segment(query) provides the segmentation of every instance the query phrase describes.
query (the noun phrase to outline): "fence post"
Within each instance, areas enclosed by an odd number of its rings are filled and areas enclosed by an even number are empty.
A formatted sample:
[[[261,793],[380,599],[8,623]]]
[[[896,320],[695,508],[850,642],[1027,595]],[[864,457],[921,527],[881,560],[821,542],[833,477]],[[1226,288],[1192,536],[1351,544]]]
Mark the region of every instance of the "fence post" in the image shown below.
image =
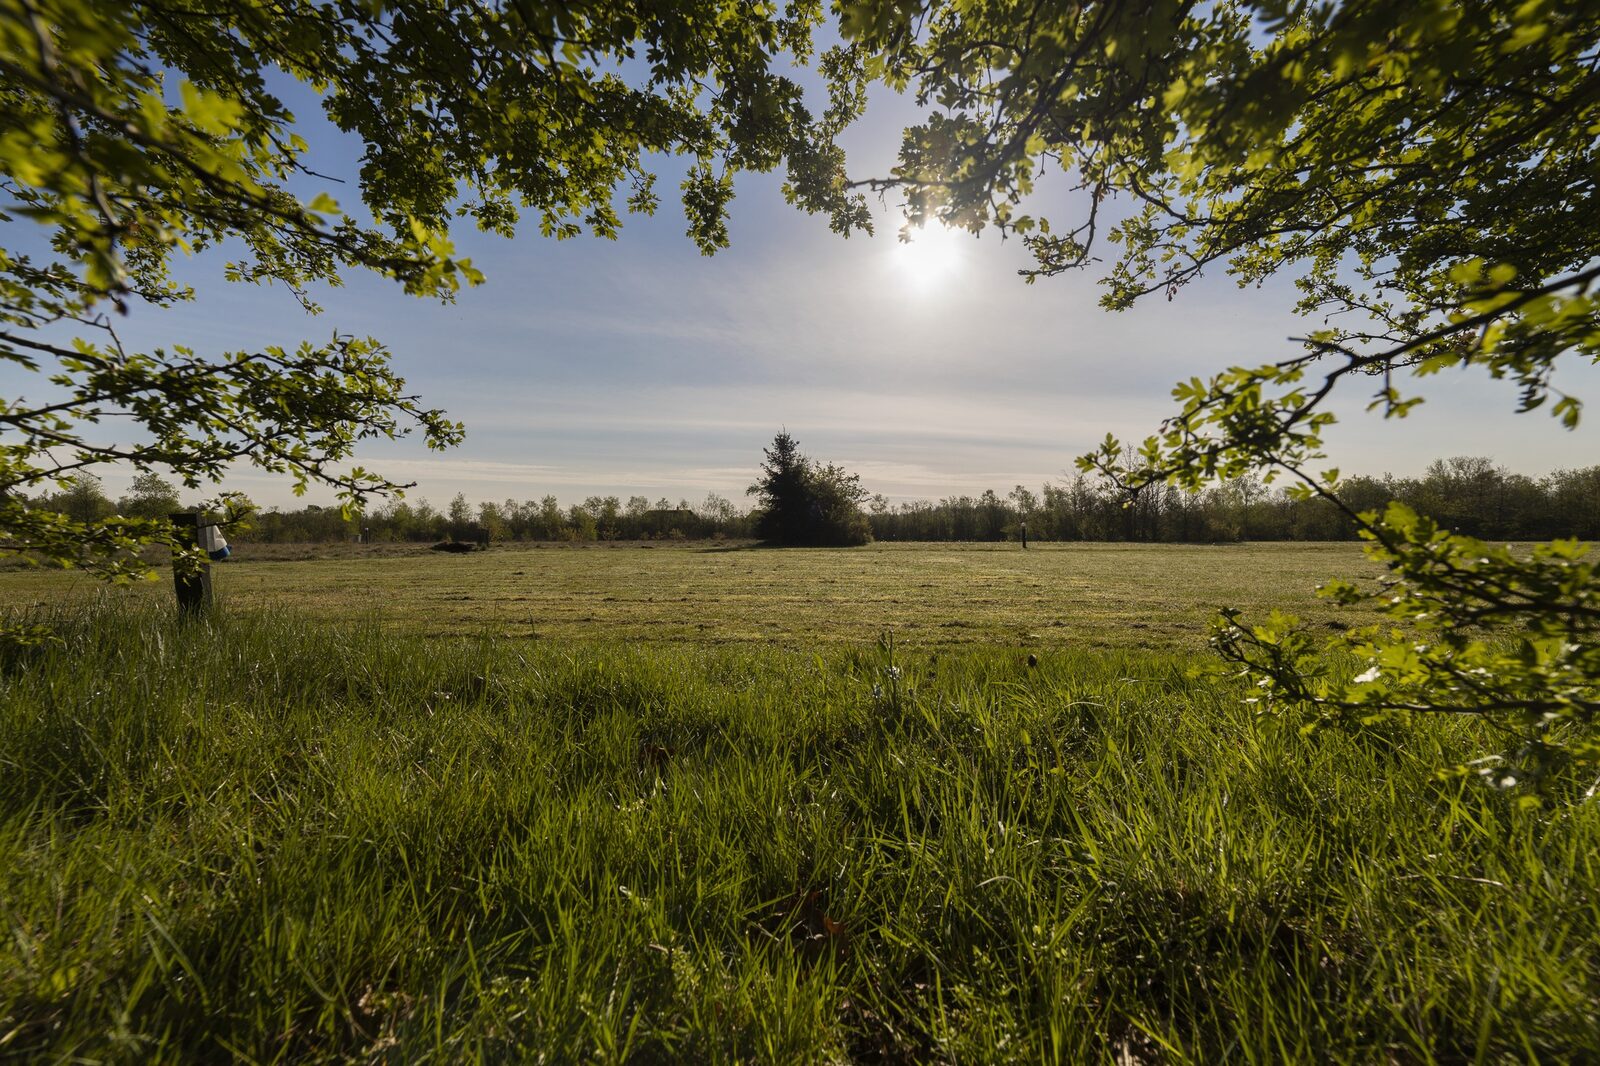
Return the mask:
[[[210,606],[212,601],[212,587],[209,561],[202,557],[197,570],[193,570],[180,558],[180,549],[184,546],[198,549],[202,515],[198,512],[176,512],[169,515],[177,531],[173,562],[174,579],[180,617],[187,618],[194,617]]]

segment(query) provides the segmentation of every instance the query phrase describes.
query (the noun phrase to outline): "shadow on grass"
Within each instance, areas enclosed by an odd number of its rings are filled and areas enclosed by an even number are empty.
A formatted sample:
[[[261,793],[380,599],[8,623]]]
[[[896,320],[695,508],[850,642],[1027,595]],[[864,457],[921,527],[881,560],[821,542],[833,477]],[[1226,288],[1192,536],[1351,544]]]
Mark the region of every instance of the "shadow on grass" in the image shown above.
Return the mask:
[[[751,543],[730,544],[705,547],[694,549],[695,553],[703,554],[712,553],[725,553],[751,551],[772,551],[788,549],[795,546],[776,544],[765,542],[749,542]]]
[[[786,544],[758,541],[735,544],[728,544],[704,547],[694,549],[695,553],[722,553],[752,551],[780,551],[814,549],[819,550],[849,551],[854,549],[868,547],[877,542],[857,545],[817,544]]]

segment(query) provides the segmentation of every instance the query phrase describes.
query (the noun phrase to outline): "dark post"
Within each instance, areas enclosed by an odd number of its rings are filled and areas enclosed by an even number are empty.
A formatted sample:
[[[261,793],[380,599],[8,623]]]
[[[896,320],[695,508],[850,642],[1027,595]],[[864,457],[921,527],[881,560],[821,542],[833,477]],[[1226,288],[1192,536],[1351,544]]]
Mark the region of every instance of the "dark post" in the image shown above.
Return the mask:
[[[179,512],[170,514],[170,518],[176,528],[178,543],[175,547],[173,563],[175,587],[181,617],[192,617],[209,607],[212,601],[212,588],[209,562],[202,558],[197,571],[189,571],[179,556],[178,546],[198,548],[202,516],[199,512]]]
[[[1027,550],[1027,526],[1024,520],[1020,525],[1021,545],[1022,549]]]

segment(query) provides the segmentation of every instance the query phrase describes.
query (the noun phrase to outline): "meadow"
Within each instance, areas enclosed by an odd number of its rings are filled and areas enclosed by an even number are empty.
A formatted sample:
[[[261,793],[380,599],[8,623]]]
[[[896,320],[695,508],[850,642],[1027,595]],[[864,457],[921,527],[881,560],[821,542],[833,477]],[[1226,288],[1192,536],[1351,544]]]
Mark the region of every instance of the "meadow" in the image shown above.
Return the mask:
[[[1015,550],[882,546],[857,552],[536,549],[469,556],[331,557],[219,567],[225,606],[197,624],[174,621],[166,585],[98,598],[60,574],[0,574],[13,617],[50,624],[58,642],[0,649],[0,1053],[27,1061],[1022,1063],[1508,1062],[1593,1060],[1600,1042],[1600,807],[1563,782],[1542,809],[1438,769],[1475,757],[1497,740],[1467,720],[1304,735],[1297,720],[1255,714],[1235,681],[1196,674],[1209,602],[1307,604],[1309,584],[1361,564],[1352,548]]]
[[[655,542],[570,545],[516,544],[462,556],[433,552],[422,545],[241,545],[234,560],[214,568],[218,593],[233,608],[283,607],[346,623],[375,613],[386,627],[409,636],[431,637],[486,633],[500,637],[695,643],[861,644],[891,631],[901,643],[1064,646],[1193,650],[1203,647],[1215,607],[1228,604],[1255,615],[1283,606],[1324,624],[1352,624],[1361,618],[1331,609],[1315,597],[1314,586],[1330,577],[1375,574],[1355,543],[1218,545],[1037,544],[1024,551],[1013,544],[877,544],[855,549],[768,549],[736,544]],[[69,571],[0,572],[0,607],[25,607],[100,596],[107,590],[92,578]],[[170,581],[162,579],[117,594],[171,601]]]

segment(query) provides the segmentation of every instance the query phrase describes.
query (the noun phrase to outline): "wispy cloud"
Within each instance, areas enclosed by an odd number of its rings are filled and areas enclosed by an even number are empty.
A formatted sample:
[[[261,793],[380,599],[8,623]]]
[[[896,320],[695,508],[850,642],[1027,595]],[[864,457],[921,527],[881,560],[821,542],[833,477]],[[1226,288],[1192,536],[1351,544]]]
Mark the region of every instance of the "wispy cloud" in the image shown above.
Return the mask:
[[[1284,282],[1242,292],[1225,276],[1208,277],[1169,303],[1156,298],[1123,315],[1100,311],[1093,277],[1072,275],[1025,287],[1014,273],[1027,259],[1017,242],[966,241],[937,284],[911,286],[886,213],[879,238],[842,241],[780,203],[774,177],[740,179],[731,251],[705,260],[686,243],[679,218],[631,219],[620,241],[499,241],[466,232],[459,243],[491,279],[450,306],[410,299],[385,280],[353,274],[348,287],[320,293],[328,314],[309,320],[279,291],[214,283],[215,263],[193,271],[202,299],[170,315],[139,311],[121,329],[134,348],[189,340],[205,351],[325,337],[336,328],[387,340],[411,389],[468,424],[467,443],[448,456],[429,453],[414,441],[363,448],[360,459],[431,498],[531,496],[552,492],[568,501],[596,493],[741,497],[773,432],[787,426],[808,452],[856,469],[869,489],[896,497],[935,496],[1058,479],[1106,433],[1141,439],[1173,411],[1168,391],[1176,380],[1281,357],[1295,349],[1288,338],[1313,326],[1287,313],[1294,296]],[[1330,434],[1331,461],[1349,470],[1417,471],[1434,456],[1476,452],[1533,474],[1600,454],[1597,422],[1567,434],[1539,415],[1514,416],[1515,397],[1501,384],[1465,375],[1429,379],[1431,401],[1401,423],[1362,414],[1367,396],[1358,381],[1336,407],[1348,422]],[[241,469],[233,481],[265,503],[292,503],[286,482]],[[1557,383],[1580,396],[1600,389],[1600,367],[1573,367]],[[0,396],[37,392],[38,379],[0,366]]]

